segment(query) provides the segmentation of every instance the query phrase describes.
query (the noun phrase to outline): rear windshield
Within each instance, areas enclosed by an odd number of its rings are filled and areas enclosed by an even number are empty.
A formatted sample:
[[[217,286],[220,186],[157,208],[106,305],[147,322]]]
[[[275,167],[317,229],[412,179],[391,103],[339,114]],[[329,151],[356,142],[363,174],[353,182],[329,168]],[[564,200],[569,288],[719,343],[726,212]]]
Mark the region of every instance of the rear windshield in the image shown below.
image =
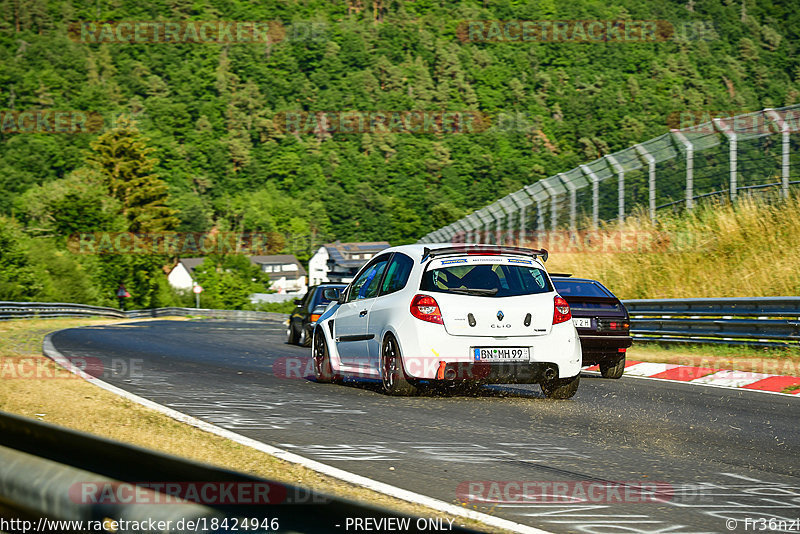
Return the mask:
[[[470,295],[492,297],[505,297],[545,293],[553,291],[551,283],[543,270],[533,266],[501,264],[482,264],[463,264],[427,270],[423,275],[420,289],[425,291],[466,294]]]
[[[599,284],[592,281],[583,281],[564,279],[554,279],[553,282],[558,292],[563,296],[599,297],[609,298],[614,296]]]

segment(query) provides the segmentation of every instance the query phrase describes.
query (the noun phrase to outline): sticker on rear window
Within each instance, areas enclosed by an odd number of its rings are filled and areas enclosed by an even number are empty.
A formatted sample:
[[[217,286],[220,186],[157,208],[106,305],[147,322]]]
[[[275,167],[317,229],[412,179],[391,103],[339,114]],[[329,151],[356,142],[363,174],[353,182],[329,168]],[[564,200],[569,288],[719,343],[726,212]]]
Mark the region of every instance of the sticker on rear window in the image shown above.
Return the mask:
[[[530,271],[535,281],[540,288],[544,288],[546,283],[544,277],[539,269],[530,269]]]
[[[467,259],[453,259],[451,260],[441,260],[441,265],[445,265],[460,264],[467,263]]]
[[[532,261],[513,258],[511,258],[507,259],[508,263],[519,264],[532,265]]]

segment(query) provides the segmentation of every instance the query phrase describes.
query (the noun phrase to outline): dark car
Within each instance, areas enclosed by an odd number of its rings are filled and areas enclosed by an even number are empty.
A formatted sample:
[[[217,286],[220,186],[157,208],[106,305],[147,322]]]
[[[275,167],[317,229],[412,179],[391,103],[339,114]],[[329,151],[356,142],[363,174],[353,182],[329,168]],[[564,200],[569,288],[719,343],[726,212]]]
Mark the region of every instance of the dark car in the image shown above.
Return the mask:
[[[620,300],[602,284],[595,280],[560,275],[550,275],[557,291],[570,305],[572,316],[581,341],[584,365],[598,364],[603,378],[619,378],[623,375],[627,348],[633,343],[630,334],[630,319],[627,310]]]
[[[290,344],[299,344],[305,346],[311,345],[313,327],[319,317],[331,301],[324,296],[324,290],[328,288],[337,288],[341,290],[346,287],[346,284],[321,284],[319,285],[310,287],[305,296],[301,299],[295,300],[296,307],[290,315],[287,331],[287,342]]]

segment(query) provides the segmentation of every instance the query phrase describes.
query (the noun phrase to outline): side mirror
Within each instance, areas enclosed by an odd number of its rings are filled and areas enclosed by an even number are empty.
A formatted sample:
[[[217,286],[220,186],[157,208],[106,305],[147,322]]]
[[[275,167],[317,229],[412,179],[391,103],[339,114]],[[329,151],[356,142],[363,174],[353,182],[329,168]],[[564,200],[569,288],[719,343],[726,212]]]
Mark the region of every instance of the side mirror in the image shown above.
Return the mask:
[[[338,301],[341,295],[340,288],[326,288],[323,292],[323,296],[327,299],[331,301]]]

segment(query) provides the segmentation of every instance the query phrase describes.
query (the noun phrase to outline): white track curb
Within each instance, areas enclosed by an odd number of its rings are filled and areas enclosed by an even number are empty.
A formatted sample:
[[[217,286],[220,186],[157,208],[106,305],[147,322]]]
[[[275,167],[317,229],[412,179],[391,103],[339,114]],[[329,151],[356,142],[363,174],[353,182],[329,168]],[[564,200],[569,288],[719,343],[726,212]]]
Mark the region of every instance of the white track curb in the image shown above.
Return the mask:
[[[193,417],[134,394],[89,375],[75,365],[55,348],[51,338],[56,332],[51,332],[45,336],[43,344],[43,354],[68,370],[95,385],[110,392],[187,424],[216,435],[220,436],[291,463],[297,464],[315,471],[401,500],[420,505],[445,513],[478,521],[488,525],[512,531],[528,534],[553,534],[547,531],[460,507],[440,500],[400,488],[315,461],[276,447],[266,444]]]

